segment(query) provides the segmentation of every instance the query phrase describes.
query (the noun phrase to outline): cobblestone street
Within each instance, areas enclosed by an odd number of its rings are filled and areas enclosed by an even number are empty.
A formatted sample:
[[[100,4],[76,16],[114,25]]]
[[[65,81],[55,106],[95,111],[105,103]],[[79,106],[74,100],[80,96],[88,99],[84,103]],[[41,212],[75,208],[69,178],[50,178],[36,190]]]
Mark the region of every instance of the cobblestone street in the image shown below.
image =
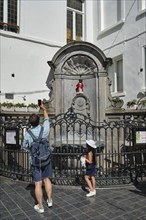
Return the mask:
[[[45,211],[44,214],[38,214],[33,208],[35,203],[34,190],[34,186],[27,183],[23,183],[16,181],[8,180],[4,178],[1,178],[0,191],[0,196],[1,200],[0,207],[0,220],[38,220],[42,219],[55,220],[80,220],[84,219],[93,220],[134,220],[146,220],[146,182],[140,183],[136,186],[130,185],[108,188],[97,188],[97,193],[95,197],[87,198],[86,196],[86,192],[79,187],[61,186],[57,186],[53,185],[53,207],[49,209],[45,203],[46,199],[44,192],[44,207]]]

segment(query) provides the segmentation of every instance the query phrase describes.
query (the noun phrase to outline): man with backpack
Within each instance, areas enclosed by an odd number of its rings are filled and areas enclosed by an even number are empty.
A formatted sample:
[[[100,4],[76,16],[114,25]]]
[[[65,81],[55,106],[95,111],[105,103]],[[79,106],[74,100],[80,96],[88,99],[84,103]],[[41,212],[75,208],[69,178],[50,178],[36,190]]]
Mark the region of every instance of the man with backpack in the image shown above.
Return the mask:
[[[43,104],[44,103],[41,103],[40,108],[43,112],[44,116],[44,121],[42,125],[40,125],[40,119],[39,115],[35,114],[32,114],[29,118],[29,123],[31,124],[32,128],[26,132],[23,143],[23,149],[27,151],[28,149],[30,152],[30,156],[31,170],[34,182],[35,182],[35,194],[37,201],[38,204],[34,206],[34,209],[39,213],[43,213],[44,211],[43,203],[42,198],[43,198],[42,185],[44,180],[45,190],[47,194],[47,203],[48,207],[52,207],[53,203],[52,198],[52,186],[50,178],[52,177],[51,153],[51,151],[49,145],[50,121],[49,123],[49,121],[48,114]]]

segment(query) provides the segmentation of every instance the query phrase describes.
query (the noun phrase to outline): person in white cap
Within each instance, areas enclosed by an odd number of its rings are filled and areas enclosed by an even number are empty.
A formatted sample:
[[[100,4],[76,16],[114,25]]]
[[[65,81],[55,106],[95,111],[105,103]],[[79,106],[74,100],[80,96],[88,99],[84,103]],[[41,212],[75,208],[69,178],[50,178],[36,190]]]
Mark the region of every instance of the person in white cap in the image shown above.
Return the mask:
[[[85,180],[90,190],[90,192],[85,196],[90,197],[96,195],[95,185],[96,185],[95,175],[96,173],[96,162],[95,158],[96,152],[96,148],[97,148],[95,144],[95,141],[91,140],[86,140],[87,150],[87,152],[86,157],[81,156],[81,161],[85,160],[86,164],[86,169]]]

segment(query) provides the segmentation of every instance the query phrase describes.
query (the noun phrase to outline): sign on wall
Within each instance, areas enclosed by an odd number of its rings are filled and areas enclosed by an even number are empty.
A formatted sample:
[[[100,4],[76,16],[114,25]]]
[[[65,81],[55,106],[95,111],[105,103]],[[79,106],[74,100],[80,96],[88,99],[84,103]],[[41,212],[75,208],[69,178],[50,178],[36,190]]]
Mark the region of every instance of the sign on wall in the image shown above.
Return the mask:
[[[19,129],[17,128],[6,128],[5,131],[5,146],[9,148],[16,149],[20,148],[19,141]]]
[[[140,146],[138,145],[146,146],[146,128],[142,127],[140,128],[139,126],[138,128],[134,128],[133,131],[133,140],[134,146]]]

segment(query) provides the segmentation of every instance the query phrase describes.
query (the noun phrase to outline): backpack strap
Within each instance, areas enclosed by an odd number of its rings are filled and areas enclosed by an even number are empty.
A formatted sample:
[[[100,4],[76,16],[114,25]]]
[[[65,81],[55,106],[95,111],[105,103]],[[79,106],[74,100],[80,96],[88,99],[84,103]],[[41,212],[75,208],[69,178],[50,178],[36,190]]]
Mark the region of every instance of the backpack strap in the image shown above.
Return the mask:
[[[33,134],[31,130],[29,130],[27,131],[32,138],[34,142],[36,139],[37,139],[35,135]],[[40,131],[38,139],[39,137],[39,139],[42,138],[44,128],[42,127],[44,126],[41,126],[41,130]]]
[[[32,138],[34,142],[36,139],[37,139],[34,134],[33,134],[31,130],[29,130],[27,131]]]
[[[41,128],[40,133],[38,138],[41,139],[43,134],[44,127],[42,125]]]

